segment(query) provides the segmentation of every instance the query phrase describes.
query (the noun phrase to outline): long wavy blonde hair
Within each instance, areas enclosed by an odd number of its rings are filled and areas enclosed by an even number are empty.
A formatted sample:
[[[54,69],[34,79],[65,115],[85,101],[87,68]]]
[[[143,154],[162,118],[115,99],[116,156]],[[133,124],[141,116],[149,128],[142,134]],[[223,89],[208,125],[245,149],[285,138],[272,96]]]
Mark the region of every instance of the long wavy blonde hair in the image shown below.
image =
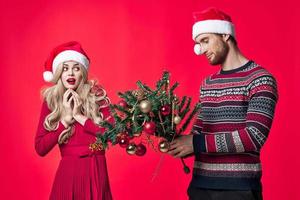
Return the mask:
[[[81,110],[82,114],[91,119],[98,125],[103,120],[103,116],[100,109],[109,105],[110,101],[106,94],[105,90],[97,84],[97,82],[92,80],[88,80],[87,71],[81,64],[79,64],[82,74],[82,79],[79,85],[76,90],[82,101],[82,105]],[[63,85],[61,78],[62,71],[63,67],[63,63],[58,66],[58,67],[55,73],[52,82],[56,84],[42,90],[42,95],[48,106],[51,111],[51,113],[46,116],[44,123],[44,128],[49,131],[57,130],[60,119],[64,110],[63,103],[63,96],[66,89]],[[72,136],[72,126],[67,127],[60,135],[58,142],[60,144],[67,143],[68,139]]]

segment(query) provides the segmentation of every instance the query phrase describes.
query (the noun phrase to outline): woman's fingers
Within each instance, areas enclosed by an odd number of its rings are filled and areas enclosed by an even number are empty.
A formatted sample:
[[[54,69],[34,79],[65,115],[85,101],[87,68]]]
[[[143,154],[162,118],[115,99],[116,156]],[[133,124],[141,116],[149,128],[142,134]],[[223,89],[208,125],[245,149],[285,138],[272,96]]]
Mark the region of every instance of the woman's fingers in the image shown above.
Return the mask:
[[[74,101],[74,96],[72,96],[67,100],[67,104],[68,102],[70,104],[73,99]]]
[[[72,93],[74,96],[74,101],[76,101],[76,103],[79,107],[81,104],[81,100],[79,95],[74,91],[72,91]]]
[[[80,99],[80,96],[77,94],[79,93],[77,93],[73,90],[71,91],[74,96],[78,99]]]
[[[73,89],[72,91],[71,91],[73,95],[75,95],[78,99],[79,97],[78,93],[76,93]]]
[[[65,91],[64,95],[63,95],[63,101],[67,102],[70,99],[70,96],[72,96],[71,92],[73,91],[71,89],[68,89],[67,91]],[[71,94],[71,95],[70,94]]]
[[[71,89],[69,89],[65,91],[64,96],[64,97],[68,97],[68,93],[69,95],[71,91]]]

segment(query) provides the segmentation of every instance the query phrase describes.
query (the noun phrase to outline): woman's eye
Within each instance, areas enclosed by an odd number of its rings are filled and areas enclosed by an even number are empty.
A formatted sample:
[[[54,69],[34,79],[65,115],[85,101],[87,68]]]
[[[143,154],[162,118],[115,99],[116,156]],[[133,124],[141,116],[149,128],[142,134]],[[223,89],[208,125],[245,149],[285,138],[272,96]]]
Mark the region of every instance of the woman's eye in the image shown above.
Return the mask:
[[[75,72],[76,71],[79,71],[81,69],[78,67],[74,67]]]
[[[67,67],[63,67],[63,71],[67,71],[69,69]]]

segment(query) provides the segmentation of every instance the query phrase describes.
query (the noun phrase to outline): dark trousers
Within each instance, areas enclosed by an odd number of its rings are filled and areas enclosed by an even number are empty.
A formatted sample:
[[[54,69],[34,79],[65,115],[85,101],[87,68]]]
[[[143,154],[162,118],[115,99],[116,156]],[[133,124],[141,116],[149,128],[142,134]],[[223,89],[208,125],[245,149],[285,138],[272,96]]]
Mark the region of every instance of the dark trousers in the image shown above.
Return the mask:
[[[196,188],[192,187],[188,187],[188,192],[189,200],[261,200],[263,199],[261,191],[249,190],[239,191],[241,190],[213,190]]]

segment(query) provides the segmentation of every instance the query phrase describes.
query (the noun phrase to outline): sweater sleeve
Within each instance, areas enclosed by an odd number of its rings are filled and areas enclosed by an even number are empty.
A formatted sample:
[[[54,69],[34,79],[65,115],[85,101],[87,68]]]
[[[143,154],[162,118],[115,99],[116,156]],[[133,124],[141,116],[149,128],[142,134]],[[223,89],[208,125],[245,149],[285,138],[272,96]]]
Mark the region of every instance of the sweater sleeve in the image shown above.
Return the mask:
[[[60,134],[65,129],[64,125],[60,122],[59,123],[57,129],[53,131],[48,131],[44,128],[44,124],[43,126],[46,117],[50,112],[46,102],[44,100],[42,107],[39,122],[35,138],[35,149],[37,153],[41,156],[45,156],[58,142],[58,138]]]
[[[94,123],[92,119],[87,119],[84,124],[84,131],[85,131],[90,134],[96,135],[99,134],[103,134],[105,130],[106,129]],[[110,110],[109,106],[106,107],[100,109],[101,114],[102,112],[103,118],[106,121],[112,122],[112,120],[113,118],[111,117]]]
[[[199,135],[201,132],[203,127],[202,122],[202,117],[201,106],[201,102],[199,102],[200,106],[200,108],[197,114],[197,118],[196,118],[192,127],[191,133],[195,135]]]
[[[272,123],[276,104],[278,98],[276,80],[270,75],[265,75],[259,77],[255,79],[249,84],[248,88],[250,98],[248,103],[248,107],[246,115],[246,127],[242,129],[232,131],[220,134],[208,134],[196,133],[193,137],[193,142],[194,150],[195,154],[202,152],[219,153],[217,152],[231,153],[244,152],[259,151],[265,142],[268,136]]]

